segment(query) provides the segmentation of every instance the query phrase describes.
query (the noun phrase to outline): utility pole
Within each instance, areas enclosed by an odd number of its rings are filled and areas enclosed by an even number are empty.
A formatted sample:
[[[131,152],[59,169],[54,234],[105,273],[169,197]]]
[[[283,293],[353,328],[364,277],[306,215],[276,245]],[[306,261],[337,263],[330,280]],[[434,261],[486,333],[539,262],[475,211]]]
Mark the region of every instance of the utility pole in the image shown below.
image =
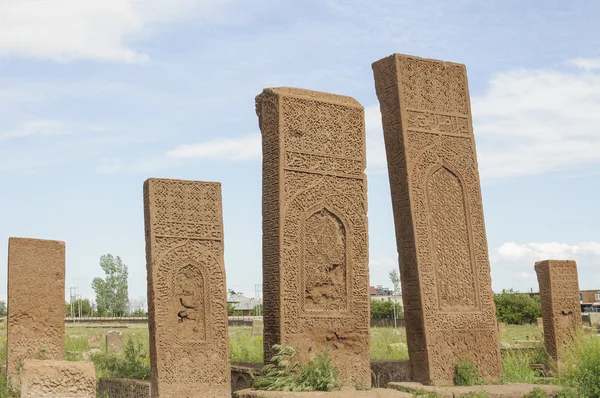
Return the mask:
[[[262,285],[260,284],[255,284],[255,297],[258,303],[258,308],[257,315],[260,316],[262,315],[262,300],[261,302]]]

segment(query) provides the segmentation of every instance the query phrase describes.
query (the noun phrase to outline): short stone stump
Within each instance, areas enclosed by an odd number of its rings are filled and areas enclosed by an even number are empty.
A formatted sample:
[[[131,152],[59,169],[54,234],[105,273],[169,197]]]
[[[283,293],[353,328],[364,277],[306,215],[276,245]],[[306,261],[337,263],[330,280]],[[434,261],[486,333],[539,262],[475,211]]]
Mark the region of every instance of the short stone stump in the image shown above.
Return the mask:
[[[257,390],[251,389],[241,390],[234,393],[234,397],[239,398],[412,398],[413,394],[398,391],[391,389],[384,389],[377,388],[363,391],[357,390],[347,390],[328,392],[293,392],[271,391]]]
[[[79,362],[48,360],[39,360],[25,359],[20,377],[21,381],[21,398],[96,398],[96,381],[94,364],[91,362]]]
[[[533,384],[523,384],[519,383],[502,385],[455,386],[451,387],[443,387],[429,386],[414,382],[392,382],[388,384],[388,388],[406,392],[416,392],[422,390],[429,392],[435,392],[438,398],[450,398],[459,397],[469,393],[485,392],[491,398],[521,398],[526,394],[530,392],[536,387],[550,394],[557,393],[561,390],[560,386]]]

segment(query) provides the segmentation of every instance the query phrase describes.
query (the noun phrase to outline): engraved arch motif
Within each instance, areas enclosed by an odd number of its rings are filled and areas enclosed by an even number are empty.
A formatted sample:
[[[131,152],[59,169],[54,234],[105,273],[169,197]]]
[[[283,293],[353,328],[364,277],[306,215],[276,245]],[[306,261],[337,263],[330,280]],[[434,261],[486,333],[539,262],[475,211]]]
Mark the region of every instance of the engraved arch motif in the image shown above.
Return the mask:
[[[345,310],[347,306],[347,246],[346,229],[341,219],[327,207],[323,206],[308,216],[304,223],[303,234],[303,292],[304,310],[308,312],[317,311],[328,311]]]
[[[438,307],[441,312],[463,312],[476,310],[478,306],[477,281],[472,250],[472,240],[468,207],[468,201],[462,180],[459,174],[444,163],[431,168],[426,181],[427,200],[430,217],[429,221],[430,235],[437,290]]]

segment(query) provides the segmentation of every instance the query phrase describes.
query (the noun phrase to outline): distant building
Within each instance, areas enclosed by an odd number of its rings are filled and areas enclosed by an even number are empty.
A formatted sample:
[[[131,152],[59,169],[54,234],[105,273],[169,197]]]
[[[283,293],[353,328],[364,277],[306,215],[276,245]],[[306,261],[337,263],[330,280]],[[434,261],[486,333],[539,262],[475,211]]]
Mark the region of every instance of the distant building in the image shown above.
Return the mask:
[[[581,290],[579,294],[580,303],[582,312],[600,312],[600,290]]]
[[[388,288],[385,288],[380,285],[375,287],[371,286],[369,288],[371,300],[382,301],[395,302],[400,308],[403,305],[402,300],[402,296],[399,288],[396,295],[394,292]]]
[[[237,315],[249,316],[256,315],[255,311],[256,307],[262,304],[262,300],[258,300],[255,298],[250,298],[246,297],[241,294],[232,294],[228,293],[227,298],[227,304],[233,304]]]

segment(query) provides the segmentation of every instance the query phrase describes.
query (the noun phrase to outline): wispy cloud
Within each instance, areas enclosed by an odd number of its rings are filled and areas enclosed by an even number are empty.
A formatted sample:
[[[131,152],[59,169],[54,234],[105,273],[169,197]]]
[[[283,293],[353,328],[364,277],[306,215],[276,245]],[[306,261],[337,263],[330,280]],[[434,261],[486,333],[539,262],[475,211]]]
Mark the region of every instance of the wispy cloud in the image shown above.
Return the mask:
[[[4,140],[13,138],[17,138],[31,136],[40,136],[61,135],[70,133],[65,127],[63,122],[55,120],[36,120],[23,123],[22,125],[14,129],[2,132],[0,132],[0,140]]]
[[[52,59],[58,61],[68,61],[76,59],[93,59],[113,62],[134,63],[142,63],[148,60],[148,55],[135,50],[126,44],[153,24],[201,12],[207,14],[213,9],[221,7],[230,1],[202,0],[152,0],[148,1],[128,0],[93,1],[70,0],[50,1],[20,0],[5,0],[0,3],[0,13],[2,20],[0,27],[0,54]]]
[[[567,61],[568,64],[572,65],[577,67],[588,71],[598,69],[600,69],[600,59],[598,58],[576,58]]]
[[[167,152],[167,157],[173,158],[190,159],[201,159],[224,160],[239,161],[259,159],[261,156],[261,135],[257,133],[252,135],[234,139],[219,139],[193,144],[180,145],[174,149]]]

